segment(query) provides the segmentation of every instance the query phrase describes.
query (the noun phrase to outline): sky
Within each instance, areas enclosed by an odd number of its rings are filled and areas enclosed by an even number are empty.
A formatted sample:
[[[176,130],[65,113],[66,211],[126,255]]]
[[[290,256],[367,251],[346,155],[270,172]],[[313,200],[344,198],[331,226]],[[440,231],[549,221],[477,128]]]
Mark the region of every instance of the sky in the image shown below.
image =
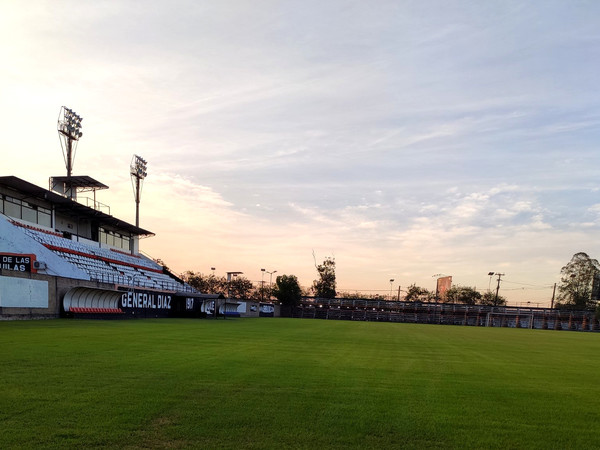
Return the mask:
[[[140,242],[142,251],[163,261],[176,272],[242,271],[249,280],[260,281],[266,271],[297,276],[304,287],[318,277],[314,264],[335,257],[338,291],[390,294],[414,283],[434,291],[437,275],[452,276],[455,285],[472,286],[484,291],[497,285],[488,272],[503,273],[500,293],[512,304],[549,304],[561,268],[579,251],[600,258],[600,153],[597,148],[600,136],[600,3],[592,1],[310,1],[29,1],[7,1],[0,3],[0,126],[3,132],[0,175],[14,175],[45,187],[50,176],[67,174],[55,125],[63,104],[84,118],[73,173],[91,176],[111,187],[96,196],[116,216],[135,224],[135,205],[128,168],[135,153],[149,161],[140,208],[140,226],[157,234]]]

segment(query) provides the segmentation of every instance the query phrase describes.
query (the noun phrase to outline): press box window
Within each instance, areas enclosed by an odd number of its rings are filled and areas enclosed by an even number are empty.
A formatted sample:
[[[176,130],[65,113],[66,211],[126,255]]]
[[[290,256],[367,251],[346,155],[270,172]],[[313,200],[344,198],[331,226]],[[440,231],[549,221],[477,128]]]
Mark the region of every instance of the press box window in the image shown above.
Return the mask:
[[[38,223],[43,226],[51,228],[52,226],[52,222],[51,211],[48,209],[42,207],[38,207]]]
[[[4,204],[5,213],[6,215],[14,218],[21,219],[21,201],[8,196],[6,196]]]
[[[33,223],[38,223],[37,218],[37,207],[34,205],[30,204],[26,202],[22,202],[22,213],[21,211],[22,216],[21,218],[26,221]]]

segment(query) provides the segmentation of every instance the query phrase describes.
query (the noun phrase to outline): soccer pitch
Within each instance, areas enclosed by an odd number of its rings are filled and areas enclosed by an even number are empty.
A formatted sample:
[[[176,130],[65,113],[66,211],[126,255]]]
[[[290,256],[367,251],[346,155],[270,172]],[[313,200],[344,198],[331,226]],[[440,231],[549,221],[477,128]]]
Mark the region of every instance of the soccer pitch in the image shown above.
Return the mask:
[[[259,319],[209,320],[162,319],[158,320],[104,321],[61,320],[0,323],[0,448],[166,448],[549,448],[600,448],[600,334],[519,329],[288,319]]]

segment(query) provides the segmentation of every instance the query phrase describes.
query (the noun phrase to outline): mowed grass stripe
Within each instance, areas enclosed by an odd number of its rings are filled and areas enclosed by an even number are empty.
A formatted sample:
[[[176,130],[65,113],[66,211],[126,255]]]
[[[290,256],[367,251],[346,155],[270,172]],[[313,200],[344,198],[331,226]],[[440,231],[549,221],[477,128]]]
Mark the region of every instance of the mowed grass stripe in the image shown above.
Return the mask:
[[[127,321],[72,321],[0,322],[0,448],[112,447],[131,448],[165,447],[282,448],[346,447],[363,448],[465,447],[508,448],[587,448],[600,446],[600,399],[599,366],[600,334],[516,329],[288,319],[184,320],[159,320]]]

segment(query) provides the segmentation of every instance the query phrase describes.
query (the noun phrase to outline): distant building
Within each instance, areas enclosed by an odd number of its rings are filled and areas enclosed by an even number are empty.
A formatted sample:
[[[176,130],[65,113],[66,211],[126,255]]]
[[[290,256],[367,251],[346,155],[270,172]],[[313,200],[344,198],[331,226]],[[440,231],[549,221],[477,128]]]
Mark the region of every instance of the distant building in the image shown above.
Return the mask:
[[[436,299],[442,301],[446,301],[447,297],[447,292],[451,289],[452,281],[452,276],[444,276],[446,277],[441,277],[437,279],[436,294]]]

